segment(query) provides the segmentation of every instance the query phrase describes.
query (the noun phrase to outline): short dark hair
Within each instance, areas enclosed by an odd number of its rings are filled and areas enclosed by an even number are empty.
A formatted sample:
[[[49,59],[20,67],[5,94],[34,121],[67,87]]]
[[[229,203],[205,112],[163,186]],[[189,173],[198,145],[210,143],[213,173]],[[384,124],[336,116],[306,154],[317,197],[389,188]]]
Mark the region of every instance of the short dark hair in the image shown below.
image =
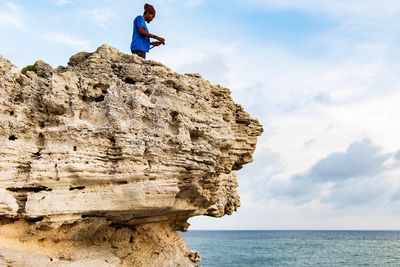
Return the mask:
[[[156,12],[153,6],[147,3],[144,5],[144,14],[148,13],[147,12],[152,14],[155,15],[156,13]]]

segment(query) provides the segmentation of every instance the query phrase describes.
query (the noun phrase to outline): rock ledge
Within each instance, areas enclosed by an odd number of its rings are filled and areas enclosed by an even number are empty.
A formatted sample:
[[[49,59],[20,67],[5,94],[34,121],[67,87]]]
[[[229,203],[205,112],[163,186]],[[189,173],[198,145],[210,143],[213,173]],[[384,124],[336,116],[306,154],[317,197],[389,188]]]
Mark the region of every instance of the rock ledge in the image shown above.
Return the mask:
[[[116,49],[103,44],[93,53],[82,52],[72,56],[67,66],[54,69],[42,60],[21,71],[0,55],[0,154],[0,265],[19,266],[195,266],[199,259],[198,254],[187,249],[183,240],[175,230],[187,230],[187,219],[193,216],[204,215],[219,217],[234,212],[240,204],[235,171],[251,161],[258,137],[262,132],[262,126],[244,111],[241,106],[233,102],[228,89],[210,84],[197,74],[177,74],[160,63],[121,53]]]

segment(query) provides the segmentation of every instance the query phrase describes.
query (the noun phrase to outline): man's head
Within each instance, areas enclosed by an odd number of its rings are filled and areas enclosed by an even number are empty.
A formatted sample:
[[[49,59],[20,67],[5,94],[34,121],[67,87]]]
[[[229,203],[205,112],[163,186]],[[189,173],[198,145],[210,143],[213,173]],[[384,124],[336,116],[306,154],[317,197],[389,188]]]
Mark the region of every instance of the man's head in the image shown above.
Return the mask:
[[[156,12],[153,6],[149,4],[146,3],[144,6],[144,15],[143,15],[146,22],[149,23],[154,19]]]

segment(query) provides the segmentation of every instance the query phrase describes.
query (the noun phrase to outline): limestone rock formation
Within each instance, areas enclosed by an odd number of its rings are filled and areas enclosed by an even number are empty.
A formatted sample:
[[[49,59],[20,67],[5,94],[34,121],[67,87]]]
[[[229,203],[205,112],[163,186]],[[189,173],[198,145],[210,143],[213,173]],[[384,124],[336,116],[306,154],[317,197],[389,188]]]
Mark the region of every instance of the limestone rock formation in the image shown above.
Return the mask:
[[[175,230],[187,230],[187,219],[193,216],[204,215],[220,217],[236,210],[240,203],[235,172],[245,164],[251,162],[257,139],[262,132],[262,126],[233,101],[227,88],[213,85],[196,74],[177,74],[158,62],[142,59],[134,55],[126,55],[104,44],[93,53],[79,53],[71,57],[68,66],[55,69],[41,60],[21,71],[0,55],[0,266],[195,266],[199,258],[198,253],[186,249],[184,241]]]

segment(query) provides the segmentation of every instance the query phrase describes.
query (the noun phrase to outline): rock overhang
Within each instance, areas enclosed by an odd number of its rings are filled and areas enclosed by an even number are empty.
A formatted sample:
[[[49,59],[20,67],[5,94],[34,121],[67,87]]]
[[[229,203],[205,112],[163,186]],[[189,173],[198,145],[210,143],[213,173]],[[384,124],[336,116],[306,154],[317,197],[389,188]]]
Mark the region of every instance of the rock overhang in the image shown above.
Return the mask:
[[[229,89],[210,83],[197,74],[179,74],[158,62],[142,59],[135,55],[126,55],[104,44],[92,53],[82,52],[72,56],[67,66],[54,69],[42,60],[20,71],[7,60],[0,57],[0,148],[0,217],[13,221],[25,220],[36,225],[65,225],[96,220],[105,221],[109,224],[140,225],[169,222],[175,229],[187,229],[186,219],[193,216],[204,215],[219,217],[234,212],[240,204],[237,188],[236,172],[245,164],[251,162],[258,136],[262,134],[262,126],[231,99]]]

